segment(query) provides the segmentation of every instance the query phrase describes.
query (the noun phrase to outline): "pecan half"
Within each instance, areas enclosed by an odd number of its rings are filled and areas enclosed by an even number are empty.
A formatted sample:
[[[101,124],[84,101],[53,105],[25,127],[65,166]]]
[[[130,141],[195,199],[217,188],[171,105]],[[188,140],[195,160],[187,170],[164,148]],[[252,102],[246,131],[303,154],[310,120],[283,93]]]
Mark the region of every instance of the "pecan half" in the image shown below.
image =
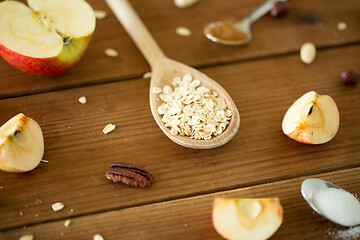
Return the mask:
[[[127,163],[121,162],[115,162],[110,164],[110,170],[106,172],[105,176],[106,176],[107,179],[111,180],[116,183],[121,182],[127,185],[133,186],[136,187],[142,187],[142,188],[150,186],[153,183],[154,179],[152,175],[146,171],[133,165]]]

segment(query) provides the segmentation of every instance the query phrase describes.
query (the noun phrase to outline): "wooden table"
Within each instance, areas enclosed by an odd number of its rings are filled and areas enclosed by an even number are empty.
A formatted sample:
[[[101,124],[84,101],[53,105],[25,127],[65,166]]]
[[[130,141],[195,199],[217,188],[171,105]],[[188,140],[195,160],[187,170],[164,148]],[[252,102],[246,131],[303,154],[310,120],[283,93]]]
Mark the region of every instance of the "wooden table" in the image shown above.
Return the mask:
[[[57,77],[41,77],[24,74],[0,59],[0,124],[20,112],[34,119],[41,125],[45,140],[45,160],[34,171],[22,174],[0,173],[0,240],[16,239],[25,234],[33,234],[36,239],[91,239],[97,232],[107,240],[132,239],[222,239],[213,228],[211,218],[212,205],[214,197],[240,197],[244,198],[279,197],[284,209],[284,223],[271,239],[331,239],[330,233],[339,228],[313,212],[301,196],[300,185],[305,178],[315,177],[330,181],[355,194],[360,195],[360,84],[352,87],[343,85],[339,76],[341,71],[348,68],[360,69],[360,0],[317,0],[290,1],[291,11],[283,19],[274,19],[269,15],[263,17],[253,27],[253,41],[246,46],[232,47],[215,44],[204,37],[202,29],[206,23],[230,17],[241,19],[254,9],[263,0],[202,0],[190,9],[177,9],[172,0],[132,0],[131,2],[167,56],[195,67],[212,77],[228,91],[238,107],[241,117],[240,131],[230,142],[219,148],[208,150],[187,149],[172,142],[158,128],[150,112],[148,99],[149,79],[143,79],[142,75],[151,69],[129,37],[102,0],[90,0],[94,9],[108,11],[108,17],[97,21],[97,27],[89,48],[81,61],[67,73]],[[311,146],[293,141],[282,133],[281,123],[286,110],[299,97],[310,89],[333,97],[339,108],[341,120],[339,131],[333,140],[323,145]],[[129,162],[147,170],[155,176],[155,183],[147,189],[134,188],[109,182],[104,175],[110,163],[115,161]],[[314,42],[318,51],[315,62],[309,66],[302,63],[299,57],[299,49],[304,42]],[[193,33],[190,37],[177,36],[174,29],[180,26],[188,27]],[[114,48],[121,54],[112,59],[104,54],[105,48]],[[101,131],[107,123],[116,124],[117,128],[105,136]],[[50,206],[56,202],[63,202],[66,207],[55,213]],[[338,22],[345,22],[348,27],[344,32],[337,29]],[[80,104],[77,99],[85,95],[88,103]],[[66,219],[72,220],[69,227],[63,226]]]

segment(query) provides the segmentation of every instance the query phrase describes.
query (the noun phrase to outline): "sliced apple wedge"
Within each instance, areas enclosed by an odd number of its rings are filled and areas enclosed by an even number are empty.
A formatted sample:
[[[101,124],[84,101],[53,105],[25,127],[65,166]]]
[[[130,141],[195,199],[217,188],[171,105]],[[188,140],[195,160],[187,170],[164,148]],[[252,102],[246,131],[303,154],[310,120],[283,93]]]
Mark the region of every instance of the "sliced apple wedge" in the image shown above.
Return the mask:
[[[44,144],[42,131],[37,122],[21,113],[7,121],[3,126],[0,127],[0,169],[9,172],[24,172],[29,171],[38,166],[42,159],[44,151]]]
[[[220,235],[229,240],[263,240],[267,239],[275,233],[282,223],[283,217],[283,212],[282,207],[278,198],[260,199],[237,199],[229,198],[225,199],[217,198],[214,201],[212,216],[214,228]]]
[[[285,114],[282,124],[282,129],[285,134],[291,138],[302,143],[311,144],[321,144],[330,141],[336,134],[339,128],[340,118],[339,112],[335,102],[329,95],[320,95],[313,91],[310,91],[295,101]]]
[[[87,47],[95,28],[95,15],[90,5],[83,0],[28,0],[29,7],[22,3],[17,1],[4,1],[0,3],[0,55],[8,62],[15,67],[25,72],[41,75],[57,75],[69,69],[78,62],[85,51]]]

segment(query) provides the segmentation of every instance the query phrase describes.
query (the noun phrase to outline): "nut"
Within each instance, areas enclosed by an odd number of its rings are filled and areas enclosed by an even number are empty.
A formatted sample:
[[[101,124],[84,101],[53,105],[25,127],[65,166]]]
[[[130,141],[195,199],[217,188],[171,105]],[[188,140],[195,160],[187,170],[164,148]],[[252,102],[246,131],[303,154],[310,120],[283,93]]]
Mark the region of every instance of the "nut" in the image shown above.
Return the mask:
[[[174,0],[175,5],[179,8],[185,8],[190,7],[198,2],[200,0]]]
[[[347,24],[344,22],[339,22],[337,25],[338,30],[342,31],[347,29]]]
[[[359,81],[360,77],[360,73],[357,71],[353,69],[349,69],[342,71],[340,76],[342,81],[345,85],[351,86],[354,85]]]
[[[310,43],[306,43],[302,45],[300,52],[300,57],[303,62],[307,64],[311,64],[315,59],[316,55],[316,49],[314,45],[315,44]]]
[[[105,176],[110,180],[111,180],[116,183],[121,182],[127,185],[137,187],[142,187],[142,188],[150,186],[153,183],[154,179],[151,174],[144,170],[133,165],[127,163],[121,162],[115,162],[110,164],[110,170],[106,172]]]
[[[96,234],[93,236],[93,240],[104,240],[104,239],[100,234]]]
[[[87,100],[85,96],[83,96],[78,99],[80,103],[84,104],[88,101]]]
[[[286,15],[288,12],[290,8],[289,9],[289,4],[285,1],[279,1],[274,4],[272,9],[271,10],[271,16],[275,18],[280,18]]]

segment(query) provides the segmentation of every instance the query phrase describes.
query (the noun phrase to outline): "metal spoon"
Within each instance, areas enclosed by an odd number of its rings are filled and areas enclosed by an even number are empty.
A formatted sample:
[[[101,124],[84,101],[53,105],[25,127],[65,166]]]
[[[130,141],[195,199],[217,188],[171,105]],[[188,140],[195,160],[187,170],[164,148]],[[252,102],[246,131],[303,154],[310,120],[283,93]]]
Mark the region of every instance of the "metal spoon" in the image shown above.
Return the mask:
[[[338,222],[335,219],[331,219],[331,217],[322,212],[317,208],[312,199],[313,193],[321,189],[330,189],[328,188],[343,189],[336,185],[326,181],[319,179],[314,178],[310,178],[303,181],[301,187],[301,191],[302,195],[307,202],[311,207],[312,209],[322,216],[331,221],[335,223],[343,226],[343,224]],[[356,225],[352,227],[359,226],[357,225]]]
[[[154,118],[160,128],[171,140],[180,145],[191,148],[200,149],[205,149],[214,148],[223,145],[235,136],[240,124],[240,116],[235,104],[225,89],[209,77],[197,70],[191,67],[176,61],[170,59],[166,57],[149,32],[135,11],[127,0],[106,0],[107,3],[130,36],[136,44],[150,65],[152,72],[152,76],[150,86],[150,107]],[[222,97],[233,114],[229,124],[221,134],[209,140],[197,140],[184,136],[171,134],[170,130],[163,123],[160,116],[157,111],[162,102],[156,94],[152,91],[153,87],[162,87],[166,85],[170,85],[174,77],[179,76],[183,76],[190,73],[194,78],[201,81],[201,85],[217,92],[220,97]]]
[[[250,28],[252,23],[256,21],[264,15],[271,10],[275,2],[282,1],[287,1],[285,0],[268,0],[260,6],[252,13],[247,17],[241,21],[233,23],[226,20],[224,21],[220,21],[212,23],[206,25],[204,29],[204,33],[207,38],[215,42],[227,45],[242,45],[248,43],[252,40],[252,36]]]

